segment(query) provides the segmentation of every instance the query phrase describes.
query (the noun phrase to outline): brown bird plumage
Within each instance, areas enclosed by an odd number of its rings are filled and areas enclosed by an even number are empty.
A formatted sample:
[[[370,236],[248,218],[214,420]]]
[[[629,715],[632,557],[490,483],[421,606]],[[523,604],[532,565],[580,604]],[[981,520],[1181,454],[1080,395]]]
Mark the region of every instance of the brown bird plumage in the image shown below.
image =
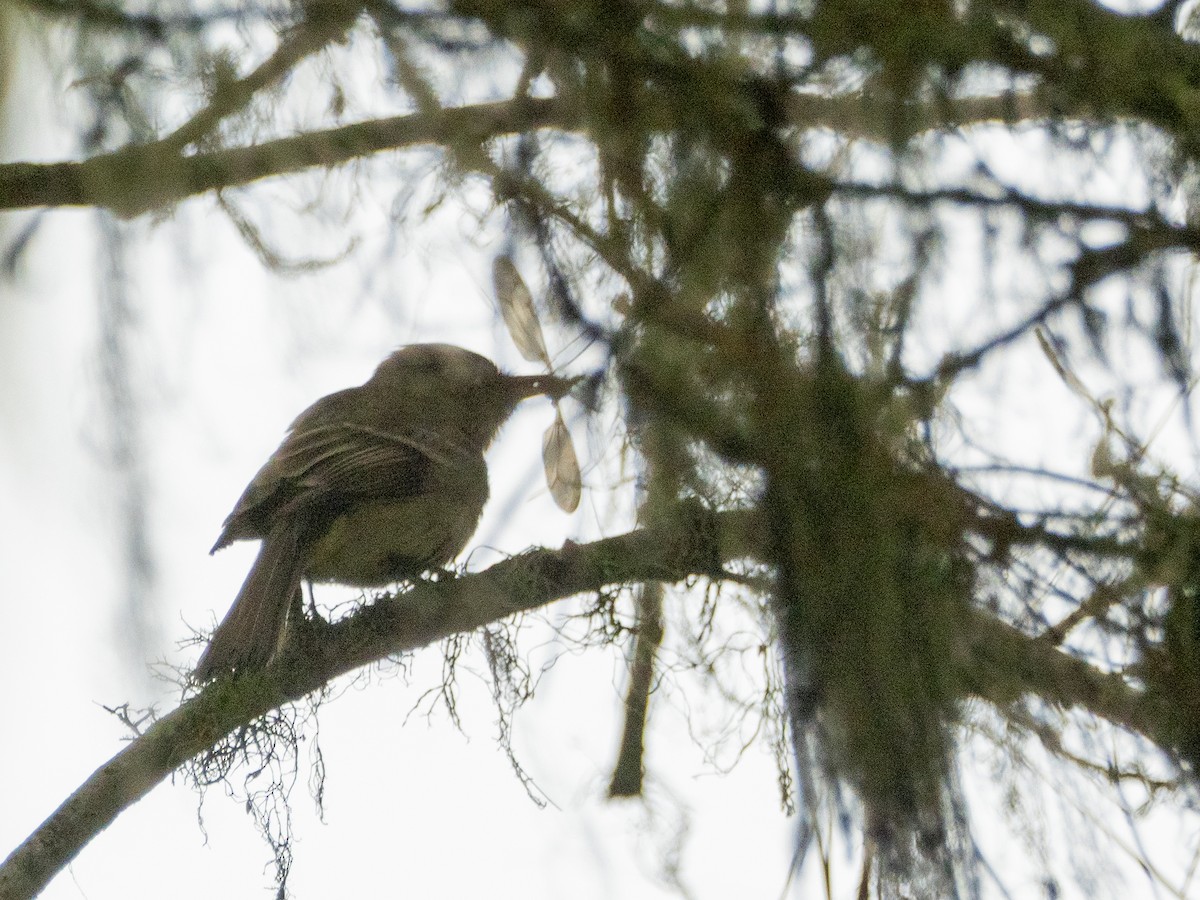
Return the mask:
[[[224,672],[255,670],[266,665],[282,643],[290,610],[303,578],[376,588],[419,575],[456,558],[474,532],[489,492],[484,451],[521,400],[538,394],[561,398],[575,382],[551,376],[512,376],[501,373],[488,359],[459,347],[443,344],[418,344],[401,348],[382,362],[367,383],[322,397],[297,417],[281,445],[252,480],[226,520],[213,552],[241,539],[262,539],[260,552],[232,606],[196,666],[196,677],[206,681]]]

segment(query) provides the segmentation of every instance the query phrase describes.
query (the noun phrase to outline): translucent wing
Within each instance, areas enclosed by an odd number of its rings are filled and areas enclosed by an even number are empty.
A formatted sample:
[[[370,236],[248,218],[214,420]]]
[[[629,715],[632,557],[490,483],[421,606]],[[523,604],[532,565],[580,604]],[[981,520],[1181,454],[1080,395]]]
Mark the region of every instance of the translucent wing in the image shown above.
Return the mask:
[[[550,369],[550,361],[531,293],[511,259],[505,255],[496,259],[493,265],[493,282],[502,317],[519,351],[527,361],[540,362]]]
[[[543,458],[548,487],[556,503],[566,512],[573,512],[578,506],[581,496],[581,475],[576,454],[570,434],[564,422],[560,411],[556,410],[555,420],[545,433],[543,439]]]

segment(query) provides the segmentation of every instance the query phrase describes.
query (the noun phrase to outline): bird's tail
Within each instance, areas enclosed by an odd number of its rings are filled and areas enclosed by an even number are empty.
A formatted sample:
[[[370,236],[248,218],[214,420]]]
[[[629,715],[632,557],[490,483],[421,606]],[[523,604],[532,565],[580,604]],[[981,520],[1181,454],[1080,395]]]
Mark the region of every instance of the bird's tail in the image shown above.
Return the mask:
[[[303,558],[299,529],[296,522],[285,522],[278,525],[264,538],[258,555],[229,611],[218,626],[195,669],[196,679],[206,681],[231,671],[245,672],[262,669],[276,653],[282,641],[292,599],[299,590],[303,566]]]

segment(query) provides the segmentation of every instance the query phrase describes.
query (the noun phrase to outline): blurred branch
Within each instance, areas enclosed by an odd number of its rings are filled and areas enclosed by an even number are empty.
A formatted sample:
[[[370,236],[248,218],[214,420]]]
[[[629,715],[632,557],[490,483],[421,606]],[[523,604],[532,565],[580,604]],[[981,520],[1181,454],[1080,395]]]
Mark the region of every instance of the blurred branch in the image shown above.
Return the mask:
[[[584,126],[586,111],[559,98],[527,98],[422,112],[361,122],[256,144],[182,156],[178,151],[249,100],[251,94],[280,72],[266,63],[261,69],[223,90],[220,98],[176,132],[161,140],[130,146],[78,162],[0,164],[0,211],[33,207],[94,206],[108,208],[124,216],[134,216],[208,192],[314,168],[330,168],[377,153],[428,144],[459,147],[546,127],[570,132]],[[862,102],[856,95],[831,98],[796,96],[790,102],[794,125],[803,127],[838,126]],[[986,197],[965,191],[912,194],[914,202],[953,201],[968,204],[1027,206],[1034,201]],[[842,193],[875,196],[894,195],[895,189],[849,184],[836,186]],[[1094,217],[1124,220],[1139,213],[1118,209],[1093,211]],[[973,102],[986,106],[980,115],[1000,115],[1004,102],[981,99]],[[672,121],[665,115],[661,127],[668,129]],[[309,46],[300,43],[289,54]],[[1082,215],[1085,209],[1069,210]]]
[[[13,0],[14,3],[40,14],[57,18],[70,18],[92,27],[136,33],[152,40],[163,40],[172,32],[196,32],[218,22],[243,19],[261,14],[240,6],[232,6],[226,9],[215,9],[202,13],[173,13],[165,14],[137,13],[121,10],[116,4],[91,0]]]
[[[952,16],[941,18],[930,53],[942,46],[974,49],[978,57],[1044,80],[1035,88],[986,96],[905,102],[884,88],[828,96],[798,92],[753,76],[738,76],[674,52],[629,49],[630,61],[645,68],[654,85],[638,95],[638,126],[648,131],[672,132],[679,127],[681,103],[694,112],[709,107],[714,96],[699,78],[702,74],[744,103],[709,111],[717,125],[736,125],[760,92],[774,93],[784,128],[829,128],[844,136],[891,142],[933,129],[955,128],[982,122],[1014,122],[1051,117],[1059,121],[1102,114],[1151,122],[1184,139],[1194,131],[1190,97],[1200,79],[1200,50],[1154,18],[1122,15],[1082,0],[1071,0],[1071,17],[1049,13],[1036,6],[1005,2],[1008,14],[1051,37],[1061,53],[1044,58],[1028,52],[997,22],[959,22]],[[16,163],[0,166],[0,210],[42,206],[102,206],[129,217],[209,191],[315,167],[333,167],[362,156],[421,143],[461,144],[546,127],[571,130],[590,126],[598,112],[578,97],[528,98],[377,120],[183,158],[178,151],[210,132],[223,119],[246,106],[257,92],[280,79],[296,62],[340,37],[366,5],[380,16],[379,3],[339,2],[314,3],[269,59],[250,74],[218,87],[208,106],[170,136],[83,161],[42,164]],[[154,36],[169,27],[200,26],[210,17],[179,19],[126,13],[90,0],[22,0],[23,5],[104,25],[141,29]],[[713,25],[741,33],[758,23],[765,37],[784,31],[811,36],[815,26],[807,17],[733,16]],[[495,18],[496,35],[504,34],[505,22],[517,18],[507,4],[465,4],[471,14]],[[864,32],[841,36],[847,51],[888,37],[868,20]],[[1197,246],[1194,235],[1158,230],[1152,246]],[[1091,68],[1080,72],[1061,57],[1075,51]],[[1036,210],[1008,195],[991,201],[1020,206],[1026,213]],[[646,12],[650,19],[682,13],[654,6]],[[959,202],[987,202],[988,198],[960,191]],[[914,202],[927,203],[937,199],[929,194],[913,195]],[[1055,215],[1066,205],[1053,203]]]
[[[651,693],[654,687],[656,658],[664,637],[663,604],[665,589],[662,581],[651,581],[642,584],[635,595],[635,627],[624,706],[624,720],[621,739],[608,790],[610,797],[632,797],[642,794],[645,770],[645,734]],[[686,437],[665,424],[637,421],[630,422],[632,435],[641,453],[643,470],[639,480],[641,487],[638,505],[638,522],[645,525],[664,524],[672,520],[682,488],[689,480],[692,464],[686,449]]]
[[[558,99],[522,99],[439,110],[358,123],[251,146],[180,156],[169,139],[126,148],[81,162],[0,164],[0,210],[47,206],[94,206],[108,208],[124,216],[134,216],[211,191],[318,167],[328,168],[377,153],[428,144],[456,147],[481,144],[499,136],[546,128],[568,131],[582,126],[582,111]],[[1152,211],[1043,200],[1009,192],[994,196],[963,189],[904,192],[896,187],[837,182],[806,171],[804,177],[815,190],[831,190],[838,196],[891,198],[917,206],[944,202],[983,207],[1011,207],[1036,221],[1052,221],[1066,214],[1081,221],[1115,221],[1130,230],[1130,237],[1111,248],[1087,251],[1075,267],[1075,288],[1081,289],[1110,274],[1137,265],[1150,254],[1174,248],[1200,249],[1200,229],[1169,223]],[[572,227],[637,288],[646,288],[651,279],[631,267],[614,248],[618,242],[593,232],[545,195],[538,204]],[[532,186],[500,179],[496,189],[533,196]],[[1042,313],[1017,329],[1018,335],[1044,319]]]
[[[1128,117],[1153,124],[1191,144],[1195,137],[1195,107],[1192,96],[1200,79],[1200,47],[1175,31],[1174,23],[1151,15],[1135,16],[1090,0],[1065,0],[1052,4],[1027,3],[1022,0],[994,0],[992,5],[998,22],[1010,15],[1026,24],[1031,33],[1047,38],[1055,50],[1049,54],[1023,53],[1019,60],[1025,71],[1041,76],[1054,90],[1054,95],[1071,108],[1102,110],[1109,116]],[[1006,47],[1002,41],[984,48],[981,57],[1006,66],[1012,62],[1017,40]]]
[[[206,106],[173,133],[159,142],[161,149],[178,152],[207,135],[224,119],[249,105],[255,94],[286,76],[304,58],[343,38],[363,7],[357,2],[331,2],[324,0],[319,4],[308,5],[306,18],[288,32],[270,57],[245,77],[219,84]]]
[[[637,621],[624,704],[624,721],[618,755],[610,780],[608,791],[610,797],[634,797],[642,794],[645,767],[644,757],[646,724],[650,697],[653,687],[656,655],[663,638],[662,603],[664,590],[662,582],[654,581],[642,585],[637,597]]]
[[[180,156],[167,140],[132,146],[80,162],[40,163],[12,163],[0,165],[0,210],[47,206],[96,206],[109,208],[123,216],[134,216],[213,190],[243,185],[257,180],[320,167],[332,167],[375,153],[427,144],[449,144],[469,140],[480,142],[503,135],[545,127],[570,128],[577,124],[580,112],[557,100],[521,99],[368,121],[248,146]]]

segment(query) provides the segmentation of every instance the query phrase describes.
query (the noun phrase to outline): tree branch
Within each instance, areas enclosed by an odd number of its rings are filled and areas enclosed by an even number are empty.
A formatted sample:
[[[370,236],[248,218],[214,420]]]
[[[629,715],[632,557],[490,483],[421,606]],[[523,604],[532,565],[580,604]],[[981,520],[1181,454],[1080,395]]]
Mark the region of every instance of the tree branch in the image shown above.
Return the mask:
[[[438,583],[421,583],[409,591],[363,608],[343,621],[327,627],[318,647],[307,646],[259,674],[216,682],[169,713],[100,767],[0,865],[0,900],[33,897],[99,833],[182,764],[240,726],[289,701],[298,700],[336,677],[389,655],[420,648],[441,639],[576,594],[598,590],[610,584],[656,579],[674,581],[692,574],[718,574],[720,560],[745,556],[755,543],[753,518],[747,513],[726,513],[718,518],[697,509],[668,526],[645,529],[584,545],[569,544],[558,551],[536,551],[502,562],[481,573]]]
[[[302,646],[293,645],[277,663],[260,673],[215,682],[159,720],[98,769],[0,865],[0,900],[23,900],[34,896],[100,832],[180,766],[237,728],[286,703],[299,700],[336,677],[393,654],[409,651],[560,599],[618,584],[654,581],[673,583],[695,575],[720,579],[722,565],[736,559],[765,558],[768,543],[759,515],[750,511],[712,513],[695,504],[684,506],[671,521],[584,545],[569,543],[558,551],[536,550],[502,562],[480,573],[440,582],[423,582],[408,591],[366,606],[338,623],[319,628],[320,641],[301,633]],[[1033,691],[1055,705],[1079,706],[1114,723],[1155,739],[1145,699],[1119,676],[1101,671],[980,611],[964,639],[973,692],[1000,705]]]
[[[0,165],[0,210],[48,206],[91,206],[111,209],[119,215],[130,217],[210,191],[244,185],[258,180],[319,167],[329,168],[375,153],[426,144],[448,144],[470,139],[479,143],[502,135],[547,127],[572,128],[579,120],[579,112],[556,100],[523,99],[442,110],[436,114],[420,113],[368,121],[237,148],[180,156],[168,139],[129,147],[80,162],[38,163],[12,163]]]
[[[178,152],[209,134],[224,119],[248,106],[258,92],[284,78],[300,61],[342,38],[355,21],[362,8],[360,3],[349,2],[333,3],[325,0],[320,4],[310,5],[305,18],[288,32],[268,59],[244,77],[221,84],[210,98],[207,105],[173,133],[161,141],[163,148]]]
[[[502,136],[546,128],[568,131],[582,127],[587,112],[558,98],[517,98],[512,100],[422,112],[355,123],[241,147],[180,155],[180,139],[194,140],[202,129],[186,126],[162,140],[127,147],[78,162],[0,164],[0,211],[37,207],[88,206],[110,209],[129,218],[210,191],[245,185],[255,181],[321,167],[330,168],[377,153],[428,144],[451,146],[477,144]],[[861,131],[866,138],[876,136],[865,128],[873,108],[870,99],[850,94],[831,98],[797,94],[788,104],[790,124],[799,127],[835,127]],[[961,103],[964,114],[949,124],[956,125],[1000,119],[1010,107],[1005,98],[979,98]],[[934,117],[931,112],[921,119],[933,128]],[[194,121],[210,127],[202,112]]]
[[[139,34],[152,41],[164,41],[174,32],[198,32],[216,23],[234,20],[244,20],[257,14],[253,11],[233,7],[213,10],[195,14],[176,12],[163,15],[128,12],[121,10],[117,5],[93,0],[15,0],[18,4],[41,15],[53,18],[69,18],[98,29],[121,31]]]

